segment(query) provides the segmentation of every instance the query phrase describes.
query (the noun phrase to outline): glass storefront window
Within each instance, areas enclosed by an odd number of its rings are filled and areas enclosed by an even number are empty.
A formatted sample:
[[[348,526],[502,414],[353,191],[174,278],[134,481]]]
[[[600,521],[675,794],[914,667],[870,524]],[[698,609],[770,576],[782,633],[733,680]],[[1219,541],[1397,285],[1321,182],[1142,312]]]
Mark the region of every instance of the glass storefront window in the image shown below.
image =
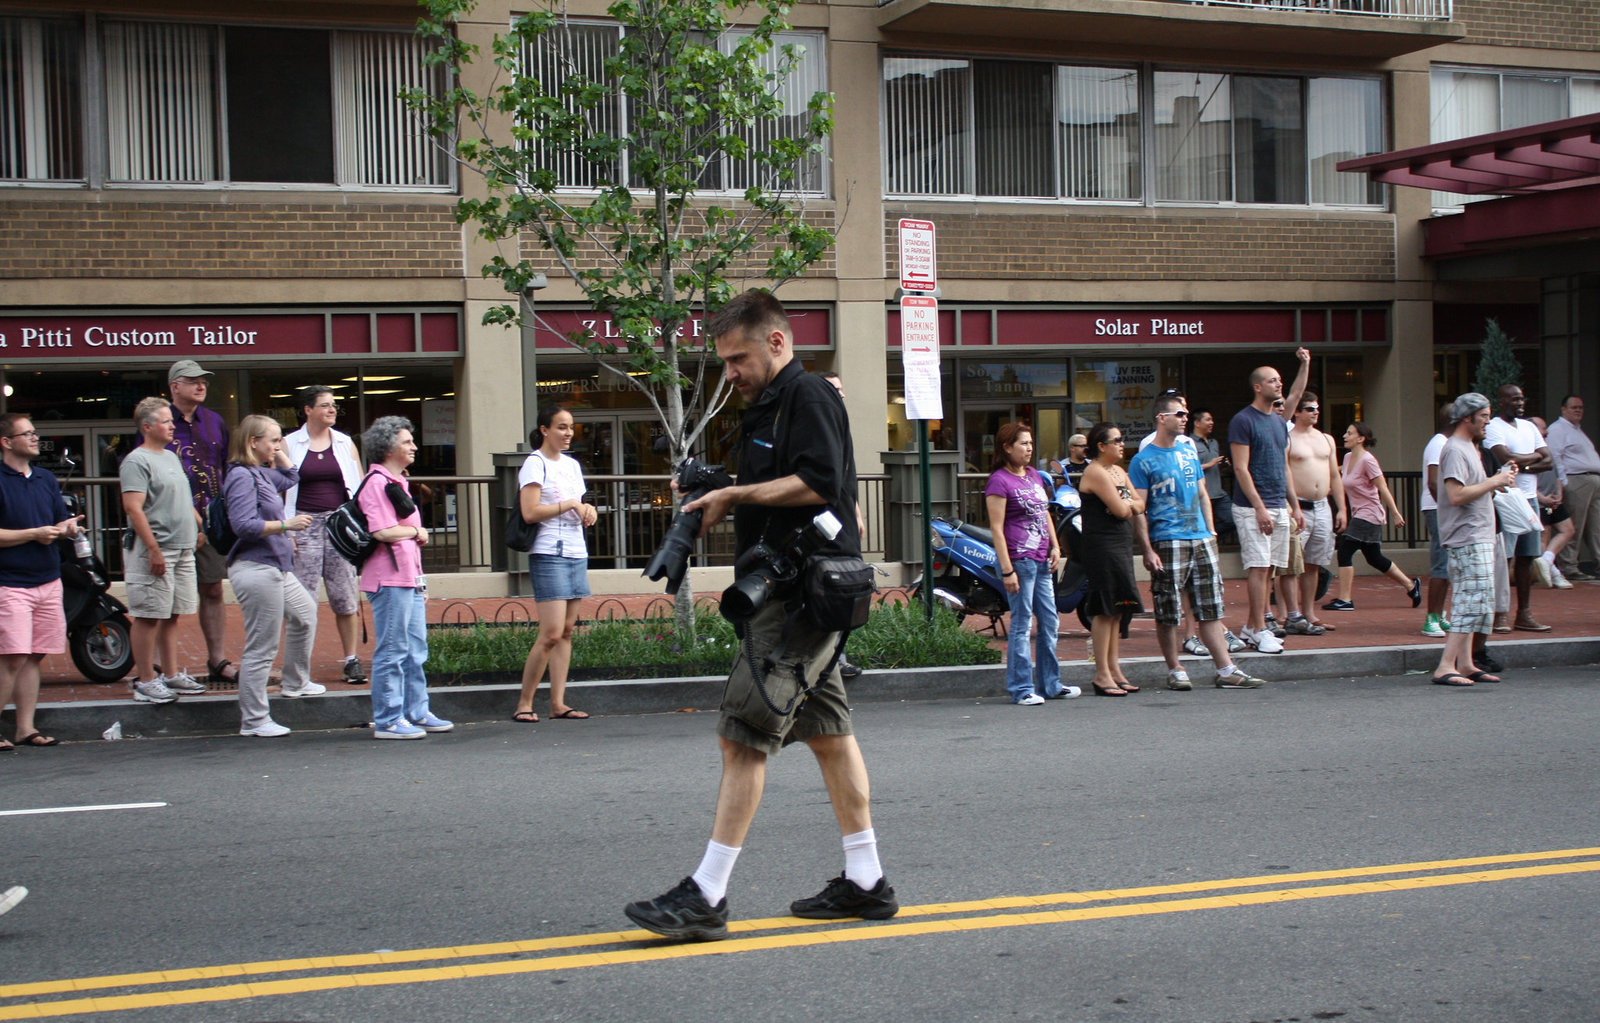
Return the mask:
[[[1164,389],[1181,388],[1180,360],[1150,357],[1146,358],[1110,361],[1076,360],[1074,366],[1074,394],[1073,420],[1075,431],[1084,432],[1098,421],[1116,422],[1129,442],[1128,453],[1136,452],[1135,442],[1154,429],[1154,400]]]
[[[313,384],[333,388],[342,408],[335,428],[356,437],[377,418],[388,415],[404,416],[414,424],[419,450],[411,472],[415,475],[454,475],[457,471],[455,451],[455,375],[452,365],[394,365],[324,364],[275,369],[258,369],[249,372],[250,406],[275,417],[286,432],[299,428],[302,422],[298,400],[299,389]]]
[[[1025,400],[1043,397],[1072,398],[1072,383],[1066,358],[1035,362],[991,362],[963,361],[960,365],[960,397],[964,400]]]

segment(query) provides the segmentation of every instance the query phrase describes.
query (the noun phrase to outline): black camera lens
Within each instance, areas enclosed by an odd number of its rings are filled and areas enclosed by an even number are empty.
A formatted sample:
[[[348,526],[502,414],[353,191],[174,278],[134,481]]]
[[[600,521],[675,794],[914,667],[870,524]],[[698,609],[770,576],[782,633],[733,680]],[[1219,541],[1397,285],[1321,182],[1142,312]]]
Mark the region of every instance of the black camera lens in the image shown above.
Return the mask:
[[[740,577],[723,592],[720,602],[720,611],[727,620],[734,623],[746,622],[753,618],[770,596],[771,581],[759,573],[750,573]]]

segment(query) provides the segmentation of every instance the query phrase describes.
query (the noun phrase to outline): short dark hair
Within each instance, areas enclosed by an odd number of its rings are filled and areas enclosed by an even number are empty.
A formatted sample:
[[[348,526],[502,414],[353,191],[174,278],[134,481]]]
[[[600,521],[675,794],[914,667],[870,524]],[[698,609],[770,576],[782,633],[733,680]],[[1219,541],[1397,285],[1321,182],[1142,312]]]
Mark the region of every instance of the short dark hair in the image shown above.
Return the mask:
[[[1155,399],[1154,410],[1157,415],[1170,412],[1184,404],[1185,400],[1181,394],[1175,392],[1171,393],[1164,392]]]
[[[1029,424],[1020,422],[1007,422],[999,427],[995,436],[995,449],[990,471],[999,470],[1008,464],[1006,448],[1016,443],[1024,433],[1032,434],[1032,429]]]
[[[1563,396],[1561,403],[1561,407],[1564,407],[1574,398],[1582,399],[1582,395],[1574,393]]]
[[[3,432],[0,437],[10,437],[14,436],[16,424],[21,421],[31,421],[31,414],[20,412],[11,412],[0,416],[0,428]]]
[[[1296,412],[1303,411],[1308,404],[1318,404],[1320,407],[1320,400],[1317,393],[1308,389],[1302,392]]]
[[[314,406],[321,395],[326,394],[338,397],[332,388],[324,385],[310,385],[300,389],[297,395],[297,402],[300,412],[303,418],[307,409]]]
[[[737,331],[743,341],[752,341],[776,328],[792,338],[792,331],[786,311],[780,302],[766,289],[752,288],[735,297],[706,319],[703,326],[704,335],[713,342],[718,338]]]
[[[1109,433],[1119,429],[1117,423],[1107,422],[1101,422],[1093,425],[1087,435],[1089,450],[1091,459],[1098,459],[1101,447],[1107,440]]]

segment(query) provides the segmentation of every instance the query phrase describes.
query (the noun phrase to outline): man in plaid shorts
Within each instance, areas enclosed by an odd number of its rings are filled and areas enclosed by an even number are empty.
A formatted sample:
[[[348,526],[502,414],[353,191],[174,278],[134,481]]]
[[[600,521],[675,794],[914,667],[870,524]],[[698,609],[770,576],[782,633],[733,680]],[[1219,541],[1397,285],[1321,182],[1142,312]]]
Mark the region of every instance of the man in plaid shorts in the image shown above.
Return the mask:
[[[1133,458],[1128,471],[1130,482],[1146,505],[1144,514],[1134,517],[1146,568],[1150,571],[1159,644],[1169,669],[1167,687],[1174,690],[1191,690],[1188,674],[1180,665],[1179,648],[1183,593],[1188,593],[1198,624],[1198,634],[1217,668],[1214,684],[1219,688],[1248,689],[1264,685],[1264,680],[1250,676],[1231,662],[1222,624],[1224,600],[1211,504],[1200,461],[1193,445],[1177,443],[1189,415],[1182,395],[1161,395],[1155,401],[1156,438]]]

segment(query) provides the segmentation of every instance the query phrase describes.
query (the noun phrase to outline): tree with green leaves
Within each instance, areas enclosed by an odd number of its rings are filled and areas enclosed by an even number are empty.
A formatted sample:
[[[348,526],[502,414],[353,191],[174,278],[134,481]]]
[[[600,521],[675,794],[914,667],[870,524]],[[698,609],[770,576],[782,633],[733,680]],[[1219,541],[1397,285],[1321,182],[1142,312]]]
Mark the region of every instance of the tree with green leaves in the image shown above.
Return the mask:
[[[1473,380],[1473,389],[1495,401],[1501,387],[1510,384],[1521,385],[1523,368],[1512,352],[1513,339],[1506,334],[1495,319],[1489,317],[1486,321],[1486,333],[1481,343],[1480,356]]]
[[[719,373],[708,386],[709,341],[686,330],[694,313],[716,309],[752,279],[766,280],[773,288],[803,272],[832,246],[833,232],[807,216],[805,197],[820,188],[825,140],[832,130],[830,93],[803,89],[821,63],[806,64],[803,48],[782,42],[789,5],[776,0],[748,4],[709,0],[618,0],[608,8],[611,23],[572,20],[555,0],[515,18],[508,31],[495,34],[488,54],[458,36],[453,25],[473,12],[478,0],[420,0],[425,12],[417,31],[435,45],[429,61],[449,71],[449,88],[433,97],[417,91],[406,96],[463,168],[482,177],[484,194],[459,200],[455,215],[489,241],[510,243],[481,270],[518,298],[488,311],[483,322],[522,326],[533,313],[525,292],[536,274],[563,275],[577,284],[592,309],[610,316],[616,337],[569,333],[566,342],[642,393],[663,422],[674,465],[692,450],[729,393]]]

